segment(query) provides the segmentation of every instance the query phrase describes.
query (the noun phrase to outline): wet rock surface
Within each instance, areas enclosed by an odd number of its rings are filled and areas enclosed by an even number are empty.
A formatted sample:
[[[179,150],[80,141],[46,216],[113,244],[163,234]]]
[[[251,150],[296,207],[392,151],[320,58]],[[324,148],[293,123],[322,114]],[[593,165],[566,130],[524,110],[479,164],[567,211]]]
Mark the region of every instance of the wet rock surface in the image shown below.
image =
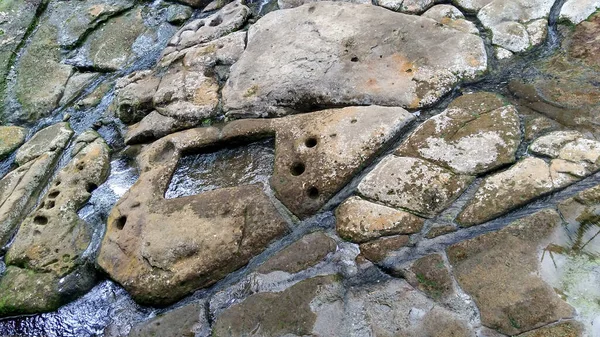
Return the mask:
[[[599,262],[600,148],[598,141],[598,1],[453,0],[353,1],[152,1],[106,0],[52,1],[5,1],[0,4],[0,84],[2,107],[0,145],[0,336],[405,336],[410,337],[597,336],[600,319]]]

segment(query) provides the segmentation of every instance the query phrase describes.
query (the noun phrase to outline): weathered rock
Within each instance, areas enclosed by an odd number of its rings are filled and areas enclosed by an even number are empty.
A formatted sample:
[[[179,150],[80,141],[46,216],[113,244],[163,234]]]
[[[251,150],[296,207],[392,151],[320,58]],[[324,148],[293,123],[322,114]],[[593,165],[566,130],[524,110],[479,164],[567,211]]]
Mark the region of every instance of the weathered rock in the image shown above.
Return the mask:
[[[286,9],[298,7],[308,3],[318,2],[323,0],[277,0],[277,4],[280,10],[281,9]],[[342,1],[351,3],[362,4],[371,4],[371,0],[326,0],[329,1]]]
[[[153,98],[160,82],[160,78],[154,76],[150,70],[135,72],[116,81],[116,92],[117,90],[116,101],[117,109],[116,114],[124,123],[131,124],[139,121],[145,116],[147,112],[153,108]]]
[[[413,14],[420,14],[424,12],[435,4],[441,2],[440,0],[376,0],[376,3],[380,6],[399,12]]]
[[[544,156],[552,158],[555,158],[559,156],[561,150],[566,144],[576,140],[583,137],[581,133],[577,131],[556,131],[543,136],[536,139],[529,147],[529,151],[535,155]]]
[[[251,185],[219,189],[192,196],[170,199],[164,197],[172,175],[183,152],[216,145],[221,136],[222,145],[240,135],[232,131],[223,137],[218,129],[211,127],[191,130],[163,138],[144,151],[139,157],[141,175],[132,188],[122,197],[109,215],[107,232],[103,240],[98,258],[98,264],[114,279],[123,285],[137,302],[161,306],[172,303],[196,289],[210,285],[248,262],[251,258],[264,250],[269,243],[287,232],[287,225],[259,186]],[[169,227],[169,236],[164,235],[165,226]]]
[[[596,0],[567,0],[563,5],[560,10],[559,19],[570,22],[572,24],[578,24],[585,20],[589,17],[596,11],[600,8],[600,1]]]
[[[98,73],[74,73],[69,79],[66,85],[62,96],[59,102],[59,105],[65,105],[69,103],[75,99],[83,90],[86,86],[92,83],[99,75]]]
[[[134,326],[131,330],[128,336],[133,337],[165,336],[178,337],[187,337],[199,334],[203,336],[208,336],[210,329],[210,325],[206,311],[206,303],[203,301],[190,304],[158,316]]]
[[[442,27],[435,20],[392,12],[376,6],[351,4],[342,2],[319,2],[289,10],[270,12],[249,29],[247,47],[241,58],[231,69],[230,77],[223,90],[224,109],[229,116],[271,116],[312,109],[316,106],[367,105],[371,104],[414,108],[432,105],[458,82],[475,78],[487,68],[487,59],[482,41],[478,36]],[[359,41],[371,41],[366,44]]]
[[[177,2],[196,8],[201,8],[207,5],[210,1],[208,0],[177,0]]]
[[[486,234],[451,246],[448,250],[448,256],[455,276],[462,289],[472,296],[480,310],[482,323],[507,335],[512,335],[531,330],[562,319],[571,318],[574,314],[573,308],[561,300],[552,288],[541,280],[538,273],[538,250],[561,224],[560,216],[554,210],[543,210],[533,215],[516,221],[509,226],[497,232]]]
[[[410,241],[408,236],[404,235],[395,236],[385,237],[379,238],[372,241],[360,244],[360,250],[362,255],[367,259],[375,263],[382,262],[387,256],[391,252],[401,249],[401,248],[409,245]]]
[[[426,237],[426,238],[431,239],[447,234],[454,232],[458,229],[457,228],[451,225],[443,225],[439,226],[436,226],[432,228],[427,232]]]
[[[519,118],[516,109],[512,106],[505,106],[501,99],[494,94],[486,93],[479,93],[462,96],[452,103],[447,110],[431,118],[419,126],[397,150],[396,154],[402,156],[418,157],[447,168],[458,174],[472,175],[481,174],[515,162],[515,156],[521,137]]]
[[[167,22],[177,25],[179,25],[183,23],[190,18],[193,13],[193,11],[190,7],[182,5],[172,5],[167,8]]]
[[[583,332],[583,327],[579,322],[575,321],[565,321],[552,326],[544,327],[519,335],[518,337],[581,337]]]
[[[18,47],[30,26],[34,22],[38,8],[44,5],[49,1],[39,0],[33,1],[3,1],[0,5],[0,37],[0,85],[3,85],[10,66]]]
[[[437,254],[432,254],[419,259],[413,263],[411,267],[405,271],[404,276],[411,285],[422,291],[430,297],[436,300],[447,298],[454,293],[452,282],[452,279],[441,255]]]
[[[107,178],[109,170],[109,149],[103,139],[96,134],[96,139],[84,146],[59,173],[52,183],[50,188],[35,211],[29,215],[21,225],[15,238],[6,255],[6,263],[9,267],[9,274],[0,280],[0,298],[6,299],[0,302],[0,312],[6,315],[25,314],[55,310],[61,305],[90,289],[93,285],[94,274],[92,265],[86,265],[84,253],[91,241],[91,229],[77,214],[91,196],[91,192]],[[15,297],[14,280],[18,280],[19,294]],[[40,290],[44,290],[44,300],[35,299],[40,295]]]
[[[260,266],[256,271],[264,274],[274,271],[281,271],[289,273],[296,273],[315,265],[325,258],[330,253],[336,251],[336,242],[322,232],[316,232],[307,235],[283,249]]]
[[[2,159],[10,154],[21,145],[22,145],[25,140],[28,131],[24,128],[16,126],[0,126],[0,159]]]
[[[172,37],[163,53],[164,56],[176,51],[213,41],[241,28],[247,20],[250,13],[249,9],[239,1],[234,1],[221,9],[216,13],[205,18],[194,20],[183,27]]]
[[[0,181],[0,247],[5,246],[14,234],[18,226],[35,204],[41,188],[49,178],[72,133],[67,123],[59,123],[40,131],[16,152],[16,162],[21,166],[8,174]]]
[[[308,335],[328,337],[339,336],[405,336],[410,337],[475,336],[468,323],[436,304],[402,280],[394,279],[384,279],[358,287],[345,287],[332,276],[304,280],[285,290],[277,293],[261,293],[250,296],[242,302],[232,306],[217,317],[212,332],[214,336],[246,336],[252,333],[259,336],[297,336]],[[255,330],[258,325],[260,330]]]
[[[471,13],[476,12],[477,12],[482,8],[488,4],[494,1],[495,0],[452,0],[453,4],[466,11]]]
[[[376,155],[378,151],[414,118],[402,108],[368,106],[326,110],[273,120],[272,124],[276,132],[276,152],[274,173],[271,179],[271,185],[279,199],[285,205],[297,216],[306,217],[314,214],[336,193],[349,182],[354,175]]]
[[[420,159],[407,157],[398,157],[391,155],[382,160],[361,182],[358,187],[359,193],[364,197],[375,200],[391,207],[396,207],[410,210],[426,217],[433,217],[443,210],[461,194],[472,180],[471,176],[457,175],[446,169]]]
[[[466,33],[478,34],[478,30],[475,24],[465,19],[465,16],[455,7],[451,5],[442,4],[444,5],[437,5],[431,8],[421,15],[424,17],[427,17],[439,22],[439,23]]]
[[[341,238],[358,243],[369,241],[384,236],[402,234],[411,234],[418,233],[423,227],[424,219],[416,216],[410,213],[369,202],[358,197],[351,197],[342,203],[336,210],[336,229]]]

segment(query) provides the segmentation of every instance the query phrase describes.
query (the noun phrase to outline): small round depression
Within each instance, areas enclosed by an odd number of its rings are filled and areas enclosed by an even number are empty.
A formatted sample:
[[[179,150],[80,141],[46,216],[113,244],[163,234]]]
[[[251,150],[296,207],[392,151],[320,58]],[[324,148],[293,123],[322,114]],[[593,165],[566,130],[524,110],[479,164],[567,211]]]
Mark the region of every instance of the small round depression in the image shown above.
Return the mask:
[[[309,198],[313,199],[317,199],[319,195],[319,191],[315,186],[311,187],[307,190],[307,194]]]
[[[316,137],[310,137],[305,140],[305,146],[309,148],[315,147],[316,146],[318,142]]]
[[[127,217],[125,216],[121,216],[116,220],[114,224],[117,229],[122,231],[127,221]]]
[[[48,223],[48,219],[44,216],[35,216],[33,220],[34,223],[38,225],[46,225]]]
[[[291,174],[294,176],[298,176],[302,175],[305,171],[305,166],[304,164],[300,162],[297,162],[293,164],[290,170]]]

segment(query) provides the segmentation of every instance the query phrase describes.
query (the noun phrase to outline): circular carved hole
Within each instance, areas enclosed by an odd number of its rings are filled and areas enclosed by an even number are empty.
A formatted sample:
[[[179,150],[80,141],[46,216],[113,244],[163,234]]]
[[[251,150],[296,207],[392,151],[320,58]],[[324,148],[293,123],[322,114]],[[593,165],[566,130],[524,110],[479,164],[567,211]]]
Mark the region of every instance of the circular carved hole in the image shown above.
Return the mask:
[[[358,119],[355,118],[351,119],[350,123],[351,121],[351,124],[353,124],[357,122],[357,120]]]
[[[351,62],[358,62],[359,60],[359,58],[355,56],[351,58]]]
[[[33,220],[35,224],[40,225],[46,225],[48,223],[48,219],[44,216],[35,216]]]
[[[61,182],[59,179],[57,182],[56,180],[55,186],[59,186],[61,183]]]
[[[76,167],[77,169],[81,171],[82,170],[85,168],[85,164],[83,163],[78,163]]]
[[[318,198],[319,194],[319,190],[315,187],[311,187],[307,190],[307,194],[309,198],[314,199]]]
[[[54,191],[48,194],[48,198],[54,199],[55,198],[60,194],[60,191]]]
[[[299,162],[295,163],[294,163],[291,168],[291,174],[294,176],[298,176],[304,173],[305,169],[305,165],[303,163]]]
[[[121,216],[116,220],[114,224],[115,226],[118,230],[122,230],[126,224],[127,218],[126,216]]]
[[[88,193],[92,193],[94,190],[98,188],[99,187],[95,184],[90,182],[86,184],[86,190]]]
[[[305,146],[309,148],[315,147],[317,145],[317,141],[318,142],[316,137],[311,137],[305,140]]]
[[[55,207],[55,202],[53,200],[49,200],[46,205],[46,209],[51,209]]]

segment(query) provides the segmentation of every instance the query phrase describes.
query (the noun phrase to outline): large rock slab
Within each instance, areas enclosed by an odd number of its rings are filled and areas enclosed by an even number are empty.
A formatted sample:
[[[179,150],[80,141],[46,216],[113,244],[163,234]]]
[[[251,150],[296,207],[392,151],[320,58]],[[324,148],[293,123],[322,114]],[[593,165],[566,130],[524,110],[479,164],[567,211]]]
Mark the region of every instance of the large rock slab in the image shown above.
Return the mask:
[[[487,234],[453,245],[447,251],[449,260],[452,265],[454,274],[461,288],[472,296],[480,311],[482,323],[486,326],[497,330],[506,335],[514,335],[540,327],[559,320],[573,317],[574,309],[562,300],[552,287],[544,282],[539,276],[538,250],[548,242],[555,230],[561,226],[561,219],[557,212],[550,210],[543,210],[533,215],[516,221],[500,231]]]
[[[206,147],[229,142],[242,134],[232,131],[226,135],[216,128],[209,127],[191,130],[170,136],[157,141],[139,156],[141,174],[138,180],[113,208],[107,222],[107,230],[99,252],[98,263],[111,277],[123,285],[137,302],[159,306],[172,303],[199,288],[207,286],[246,264],[251,258],[264,250],[267,245],[287,232],[288,227],[260,186],[250,185],[219,189],[192,196],[170,199],[164,197],[172,175],[183,152],[192,150],[199,151]],[[168,227],[168,235],[164,235]]]
[[[376,0],[377,5],[399,12],[411,14],[420,14],[424,12],[435,4],[443,1],[439,0]]]
[[[396,13],[376,6],[351,4],[340,2],[319,2],[292,9],[272,12],[266,15],[249,29],[247,47],[239,61],[232,67],[230,77],[223,90],[224,110],[231,116],[271,116],[312,109],[316,106],[365,105],[371,104],[415,108],[431,105],[461,81],[474,79],[487,69],[486,53],[481,37],[441,26],[431,19]]]
[[[501,98],[489,93],[477,93],[462,96],[451,103],[447,110],[431,118],[419,126],[398,149],[395,153],[401,156],[410,156],[424,159],[436,164],[447,168],[458,174],[475,175],[484,173],[505,165],[515,162],[515,156],[521,137],[519,118],[516,109],[512,106],[505,106]]]
[[[0,159],[2,159],[10,154],[21,145],[24,143],[27,134],[27,130],[24,128],[16,126],[0,126]]]
[[[578,24],[585,20],[592,15],[596,11],[600,8],[600,1],[596,0],[567,0],[563,5],[560,10],[559,19],[570,22],[572,24]]]
[[[351,197],[342,203],[336,210],[336,229],[340,237],[353,242],[360,243],[372,240],[384,236],[403,234],[411,234],[418,233],[422,228],[425,220],[410,213],[381,205],[370,202],[358,197]]]
[[[0,182],[0,247],[5,246],[11,238],[21,222],[35,205],[41,189],[48,180],[56,164],[73,133],[67,123],[59,123],[41,130],[20,148],[16,154],[16,162],[21,166],[5,176]]]
[[[183,337],[199,335],[202,336],[208,336],[210,323],[208,321],[208,317],[206,311],[206,303],[203,301],[188,304],[182,307],[157,316],[147,321],[135,325],[131,330],[128,336],[133,337],[164,336]]]
[[[361,182],[358,187],[358,192],[363,196],[369,199],[375,200],[391,207],[406,209],[426,217],[433,217],[450,205],[466,188],[473,179],[471,176],[455,174],[451,171],[421,159],[408,157],[399,157],[390,154],[380,162]]]
[[[0,314],[5,315],[27,314],[57,310],[59,306],[90,289],[93,285],[94,275],[93,265],[85,258],[84,253],[91,241],[91,228],[76,214],[91,196],[91,192],[107,178],[109,171],[109,148],[96,132],[89,132],[92,140],[77,152],[69,163],[60,171],[36,210],[29,215],[21,225],[15,238],[6,255],[7,272],[0,281]],[[19,280],[16,292],[14,281]],[[43,299],[37,298],[43,290]],[[81,136],[89,136],[85,133]]]

